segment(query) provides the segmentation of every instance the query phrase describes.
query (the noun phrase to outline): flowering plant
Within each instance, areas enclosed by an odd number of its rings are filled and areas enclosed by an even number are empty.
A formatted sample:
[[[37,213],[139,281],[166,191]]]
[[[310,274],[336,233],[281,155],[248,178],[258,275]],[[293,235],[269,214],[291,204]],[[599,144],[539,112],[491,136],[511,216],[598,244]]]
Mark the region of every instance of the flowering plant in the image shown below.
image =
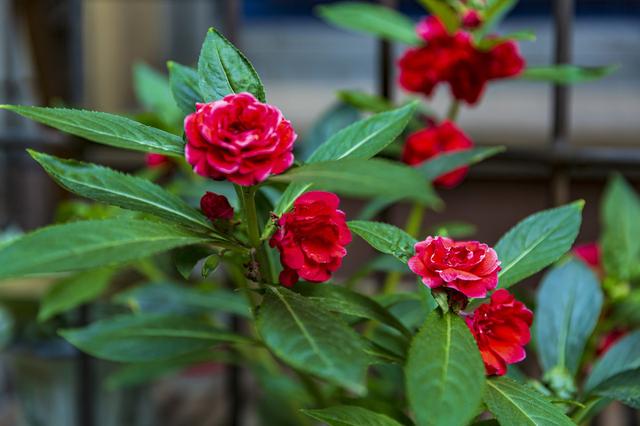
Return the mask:
[[[421,209],[438,207],[441,203],[429,182],[450,176],[477,159],[477,150],[424,159],[415,167],[374,157],[400,136],[415,114],[416,102],[370,115],[329,136],[303,161],[294,162],[295,128],[277,107],[268,103],[263,85],[247,58],[213,28],[207,35],[196,69],[170,63],[170,88],[184,118],[184,137],[113,114],[80,110],[4,105],[0,107],[90,141],[165,157],[150,157],[153,167],[171,157],[212,183],[217,179],[226,194],[203,190],[198,210],[171,191],[140,176],[124,174],[105,167],[30,151],[31,155],[57,183],[77,195],[122,208],[106,219],[76,221],[47,227],[0,244],[0,278],[88,270],[65,280],[57,293],[65,298],[106,278],[114,266],[145,260],[148,277],[160,277],[111,296],[128,307],[122,313],[96,321],[86,327],[60,330],[60,334],[73,345],[95,357],[127,364],[111,381],[123,384],[204,361],[243,362],[255,375],[268,399],[280,408],[264,419],[266,424],[302,424],[314,419],[333,425],[356,424],[464,425],[492,415],[502,424],[573,424],[569,416],[582,420],[594,412],[586,409],[613,398],[637,404],[637,395],[622,382],[637,366],[637,358],[610,369],[609,355],[594,367],[583,393],[559,394],[568,387],[554,386],[555,375],[534,384],[548,395],[533,390],[512,365],[525,359],[532,323],[537,323],[537,343],[545,370],[576,373],[581,353],[593,327],[594,316],[583,322],[583,303],[559,304],[585,295],[562,282],[582,283],[595,275],[583,264],[570,259],[551,271],[542,289],[536,315],[507,289],[557,261],[571,249],[581,223],[582,200],[535,214],[512,227],[496,244],[409,232],[387,223],[348,218],[337,195],[393,201],[410,200]],[[381,253],[368,270],[383,269],[416,274],[415,288],[402,292],[392,285],[382,294],[368,295],[351,284],[340,285],[336,275],[356,236]],[[229,329],[220,314],[229,314],[248,320],[248,329]],[[227,279],[234,291],[202,284],[217,267],[216,276]],[[170,250],[174,258],[169,272],[158,266],[157,257]],[[88,300],[73,296],[74,302],[51,298],[68,309]],[[432,37],[443,37],[441,25],[421,29]],[[452,89],[467,78],[446,77]],[[465,139],[445,124],[446,137]]]

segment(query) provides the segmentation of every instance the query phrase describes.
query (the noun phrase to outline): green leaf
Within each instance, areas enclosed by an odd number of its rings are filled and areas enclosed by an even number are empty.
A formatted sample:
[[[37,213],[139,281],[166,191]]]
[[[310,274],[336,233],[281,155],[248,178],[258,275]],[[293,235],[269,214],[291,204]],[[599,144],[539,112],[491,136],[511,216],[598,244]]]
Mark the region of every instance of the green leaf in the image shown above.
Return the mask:
[[[111,269],[97,269],[74,275],[58,281],[48,289],[42,301],[38,314],[38,321],[45,321],[53,317],[58,314],[63,313],[93,300],[100,296],[108,286],[113,273]]]
[[[115,302],[130,306],[134,311],[149,314],[181,314],[227,312],[239,315],[247,318],[251,317],[251,310],[245,298],[239,293],[221,289],[211,291],[190,287],[183,284],[167,283],[153,283],[139,286],[118,294],[114,299]]]
[[[410,332],[398,320],[379,304],[370,298],[366,296],[343,287],[333,284],[299,283],[295,286],[295,291],[319,304],[327,310],[357,317],[374,320],[394,328],[407,336],[411,336]]]
[[[364,393],[366,389],[364,383],[366,369],[370,359],[365,353],[366,346],[364,339],[334,315],[312,301],[284,288],[270,287],[258,312],[256,327],[267,347],[276,355],[292,367],[315,375],[331,382],[345,387],[358,394]]]
[[[422,43],[415,30],[415,25],[408,17],[385,6],[353,2],[341,2],[328,5],[323,5],[316,8],[317,14],[323,19],[338,27],[350,30],[372,34],[391,41],[395,41],[411,45],[418,45]]]
[[[415,337],[409,351],[405,372],[407,391],[410,406],[415,416],[418,425],[466,425],[474,418],[480,406],[485,380],[484,365],[475,341],[464,321],[457,315],[450,313],[442,315],[434,310],[428,317],[422,328]]]
[[[510,41],[536,41],[536,35],[531,31],[523,30],[499,36],[494,36],[484,39],[477,44],[478,48],[485,51],[491,49],[499,44]]]
[[[495,26],[501,22],[504,18],[513,8],[517,4],[518,0],[494,0],[488,4],[487,8],[482,11],[482,15],[483,19],[482,26],[479,31],[480,36],[484,35],[490,32]]]
[[[87,139],[91,141],[116,147],[138,151],[163,154],[176,157],[184,157],[184,143],[180,137],[117,115],[100,112],[59,108],[53,108],[22,106],[0,105],[0,109],[5,109],[19,114],[25,117],[73,135]]]
[[[335,406],[322,409],[306,410],[300,410],[307,415],[331,426],[402,426],[401,424],[386,415],[377,413],[358,406],[352,406],[342,405],[340,406]]]
[[[302,158],[306,160],[318,147],[330,138],[334,134],[357,121],[360,117],[358,110],[351,106],[344,103],[338,103],[334,105],[319,118],[302,142],[297,148],[300,150]]]
[[[555,368],[567,369],[573,377],[577,372],[585,345],[595,327],[599,317],[603,301],[603,295],[597,277],[581,260],[571,260],[552,269],[544,278],[537,295],[535,322],[534,328],[537,348],[544,371],[548,372]]]
[[[202,97],[208,102],[220,99],[227,95],[234,93],[249,92],[262,102],[266,102],[265,90],[255,69],[246,57],[214,28],[210,28],[203,45],[198,62],[199,86]]]
[[[415,254],[414,246],[417,242],[417,240],[398,227],[388,224],[379,222],[361,221],[348,221],[349,228],[370,244],[374,248],[379,251],[386,254],[391,254],[405,263]]]
[[[417,167],[417,168],[430,182],[443,175],[461,167],[471,165],[477,163],[504,151],[505,147],[496,147],[476,148],[468,150],[439,155]]]
[[[271,177],[270,182],[291,182],[304,184],[300,193],[291,202],[311,186],[315,189],[337,192],[343,194],[358,197],[394,197],[398,199],[410,199],[425,205],[440,208],[441,202],[431,187],[414,168],[395,162],[377,159],[364,160],[358,159],[350,159],[346,160],[330,161],[318,163],[312,163],[296,168],[290,169],[287,173]]]
[[[187,280],[191,277],[193,270],[198,262],[211,254],[211,250],[201,246],[190,246],[186,247],[183,247],[176,249],[172,252],[172,259],[177,270],[184,279]]]
[[[221,262],[220,256],[216,255],[212,255],[207,257],[204,262],[202,267],[201,274],[203,278],[206,278],[217,269]]]
[[[155,113],[166,126],[171,127],[177,124],[181,125],[180,121],[182,117],[181,112],[177,106],[171,92],[168,79],[162,74],[147,65],[143,63],[137,63],[134,67],[134,89],[137,97],[147,111]]]
[[[581,213],[585,202],[581,200],[564,206],[543,211],[529,216],[507,232],[495,246],[502,269],[499,274],[499,287],[507,288],[542,269],[557,260],[570,249],[578,233],[581,222]]]
[[[457,30],[460,24],[460,20],[456,11],[448,4],[447,0],[418,0],[432,15],[434,15],[439,18],[449,33],[452,34]]]
[[[640,259],[640,238],[636,238],[640,233],[640,199],[631,186],[619,175],[615,175],[607,184],[603,198],[601,209],[603,263],[606,274],[619,280],[627,281],[636,276],[640,270],[638,263]]]
[[[596,387],[592,393],[600,396],[619,401],[636,409],[640,409],[640,369],[634,369],[614,376],[608,379]]]
[[[573,422],[562,412],[560,408],[548,401],[540,394],[532,388],[520,384],[515,381],[505,377],[495,377],[487,380],[484,397],[484,402],[502,425],[514,425],[523,426],[527,425],[538,426],[575,426]]]
[[[46,154],[29,150],[29,154],[35,159],[56,182],[66,189],[74,193],[104,203],[114,205],[127,209],[149,213],[176,223],[197,229],[202,232],[215,233],[218,238],[225,238],[214,231],[207,218],[200,212],[189,206],[177,196],[168,192],[161,187],[147,180],[126,174],[98,165],[71,160],[60,159]]]
[[[83,221],[45,227],[18,238],[0,248],[0,279],[43,273],[49,273],[79,270],[125,262],[142,258],[177,247],[205,242],[206,238],[183,229],[163,223],[125,218],[90,221]]]
[[[61,330],[60,334],[73,345],[95,357],[112,361],[125,362],[152,362],[170,359],[192,352],[209,348],[216,344],[228,342],[237,343],[247,343],[247,338],[217,329],[207,322],[182,316],[154,315],[122,315],[96,322],[84,328]]]
[[[314,163],[332,160],[347,159],[367,159],[371,158],[381,151],[398,137],[406,127],[414,112],[417,105],[417,100],[403,107],[380,113],[359,121],[345,128],[332,136],[311,155],[308,162]]]
[[[344,102],[360,110],[367,111],[375,113],[379,113],[391,110],[395,107],[393,105],[389,100],[384,97],[360,91],[352,90],[342,90],[337,93],[338,98]]]
[[[640,331],[636,331],[625,336],[611,347],[595,365],[586,381],[584,388],[587,395],[606,381],[620,374],[624,374],[640,368]]]
[[[196,70],[190,67],[185,66],[175,62],[169,61],[168,64],[170,87],[173,97],[176,103],[184,115],[195,112],[196,107],[196,103],[202,102],[202,97],[199,86],[199,76]]]
[[[557,65],[545,67],[527,67],[519,77],[524,79],[547,82],[551,82],[556,84],[565,85],[587,82],[600,79],[612,73],[619,68],[617,65],[604,66],[600,67],[582,67],[571,65]]]

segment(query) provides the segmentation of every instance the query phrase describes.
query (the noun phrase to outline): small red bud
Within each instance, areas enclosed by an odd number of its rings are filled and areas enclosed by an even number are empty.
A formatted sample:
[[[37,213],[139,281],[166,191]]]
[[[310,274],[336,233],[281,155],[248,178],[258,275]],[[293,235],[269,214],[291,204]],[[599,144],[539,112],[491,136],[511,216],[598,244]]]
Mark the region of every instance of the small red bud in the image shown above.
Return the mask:
[[[226,197],[212,192],[206,192],[200,201],[200,206],[202,211],[209,220],[214,221],[221,219],[228,220],[232,220],[234,212]]]
[[[477,28],[481,25],[482,21],[479,13],[475,10],[469,10],[463,15],[462,22],[462,26],[468,29],[473,29]]]

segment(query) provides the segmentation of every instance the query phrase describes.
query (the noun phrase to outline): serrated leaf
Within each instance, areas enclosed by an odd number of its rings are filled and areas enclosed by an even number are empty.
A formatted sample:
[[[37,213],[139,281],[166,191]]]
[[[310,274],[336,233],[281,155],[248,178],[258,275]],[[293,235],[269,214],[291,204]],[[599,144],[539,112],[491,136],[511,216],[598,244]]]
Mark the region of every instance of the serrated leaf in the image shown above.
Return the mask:
[[[585,345],[597,323],[603,301],[603,295],[597,277],[583,262],[574,259],[554,268],[543,278],[542,283],[537,295],[535,322],[535,333],[536,345],[544,371],[548,372],[555,368],[567,369],[573,377],[577,373]]]
[[[300,183],[303,190],[300,195],[309,187],[316,189],[337,192],[341,194],[357,197],[394,197],[398,199],[410,199],[424,205],[439,207],[442,203],[431,187],[414,168],[395,162],[377,159],[362,160],[358,159],[345,159],[347,160],[328,161],[317,163],[312,163],[291,169],[286,173],[270,177],[270,181],[279,182]]]
[[[441,154],[417,167],[418,170],[430,181],[436,180],[436,178],[461,167],[471,165],[502,152],[505,151],[505,147],[497,147],[475,148],[469,150],[461,151],[445,154]]]
[[[583,67],[563,64],[554,66],[540,67],[527,67],[519,76],[519,78],[530,80],[556,83],[554,84],[567,85],[581,83],[600,79],[612,73],[619,68],[615,65],[598,67]]]
[[[113,301],[122,304],[127,305],[134,311],[149,314],[171,314],[180,315],[197,313],[198,314],[206,313],[225,312],[236,314],[247,318],[251,317],[251,310],[246,300],[241,294],[223,289],[218,289],[211,291],[185,286],[184,284],[164,283],[152,283],[146,285],[135,287],[129,290],[117,294]]]
[[[132,219],[110,219],[106,220],[83,221],[45,227],[18,238],[0,248],[0,279],[36,274],[71,271],[121,263],[142,258],[177,247],[205,242],[206,238],[187,230],[163,223]]]
[[[204,41],[198,62],[199,86],[201,95],[207,103],[222,98],[227,95],[235,93],[248,92],[254,95],[261,103],[266,101],[265,90],[255,69],[246,57],[231,43],[214,28],[210,28]]]
[[[258,331],[267,347],[277,356],[291,366],[347,388],[356,393],[362,394],[366,391],[364,383],[366,369],[370,359],[365,353],[366,347],[364,339],[333,314],[301,296],[284,288],[272,287],[267,293],[258,313],[256,325]]]
[[[401,424],[386,415],[374,412],[358,406],[351,406],[344,405],[329,407],[324,409],[302,410],[302,412],[308,416],[331,426],[401,426]]]
[[[446,0],[419,0],[420,3],[433,15],[437,16],[447,30],[449,34],[453,34],[458,28],[460,24],[460,20],[456,11],[450,6]]]
[[[475,416],[480,405],[485,382],[484,365],[475,341],[464,321],[457,315],[449,313],[443,315],[434,311],[428,317],[422,328],[416,335],[410,348],[405,369],[405,377],[409,404],[415,415],[417,424],[421,426],[440,425],[454,426],[468,424]]]
[[[184,143],[180,137],[117,115],[100,112],[60,108],[54,108],[23,106],[0,105],[0,109],[6,109],[43,124],[50,126],[67,133],[84,138],[91,141],[116,147],[138,151],[163,154],[175,157],[184,157]]]
[[[149,66],[143,63],[137,63],[134,67],[134,89],[137,97],[147,111],[157,114],[164,125],[170,128],[180,123],[182,115],[173,98],[170,88],[169,81],[166,76],[158,72]]]
[[[588,377],[584,387],[585,393],[588,394],[605,382],[615,376],[629,372],[640,368],[640,331],[635,331],[627,335],[617,342],[597,361]]]
[[[539,212],[528,217],[509,230],[496,244],[495,249],[501,262],[501,270],[499,274],[499,288],[507,288],[535,273],[557,260],[570,249],[578,233],[581,222],[581,213],[585,201],[576,201],[576,202],[560,207]]]
[[[108,286],[114,271],[108,269],[97,269],[74,275],[58,281],[47,290],[41,302],[38,314],[38,321],[46,321],[54,316],[72,309],[91,301],[98,297]]]
[[[616,400],[636,409],[640,409],[640,369],[634,369],[614,376],[606,380],[595,388],[592,393],[609,399]]]
[[[422,43],[415,30],[415,24],[406,16],[385,6],[353,2],[341,2],[328,5],[323,5],[316,8],[317,14],[326,21],[338,27],[350,30],[372,34],[391,41],[395,41],[411,45],[418,45]]]
[[[60,334],[69,342],[80,349],[98,358],[120,362],[152,362],[166,360],[199,350],[208,348],[216,344],[228,342],[237,343],[245,343],[249,340],[241,336],[217,329],[206,321],[180,316],[156,315],[122,315],[96,322],[84,328],[61,330]]]
[[[360,221],[349,221],[348,225],[350,229],[361,237],[377,250],[383,253],[392,255],[405,263],[414,255],[414,247],[417,242],[417,240],[396,226],[380,222]]]
[[[200,93],[198,72],[193,68],[185,66],[175,62],[169,61],[167,65],[169,72],[169,84],[174,100],[184,115],[195,112],[196,104],[203,101]]]
[[[636,238],[640,233],[640,200],[632,187],[619,175],[615,175],[608,183],[604,194],[601,209],[603,264],[607,275],[626,282],[638,274],[640,270],[638,263],[640,259],[640,238]]]
[[[76,194],[101,202],[128,209],[149,213],[176,223],[197,229],[202,232],[214,234],[218,239],[226,239],[214,231],[207,218],[200,212],[191,207],[175,195],[168,192],[161,187],[145,179],[125,174],[99,165],[72,160],[61,159],[45,154],[29,150],[30,154],[56,182],[66,189]]]
[[[362,318],[374,320],[394,328],[407,336],[411,336],[410,332],[392,315],[384,308],[372,299],[366,296],[343,287],[333,284],[299,283],[295,287],[296,292],[318,303],[326,309],[331,311]]]
[[[322,144],[328,140],[334,134],[357,121],[360,117],[358,110],[351,106],[344,103],[337,103],[327,110],[318,120],[301,143],[295,143],[302,154],[302,158],[306,161],[311,154]]]
[[[562,412],[560,408],[554,405],[533,389],[505,377],[495,377],[487,380],[484,397],[484,402],[502,425],[515,425],[522,426],[526,425],[539,426],[575,426],[573,422]]]

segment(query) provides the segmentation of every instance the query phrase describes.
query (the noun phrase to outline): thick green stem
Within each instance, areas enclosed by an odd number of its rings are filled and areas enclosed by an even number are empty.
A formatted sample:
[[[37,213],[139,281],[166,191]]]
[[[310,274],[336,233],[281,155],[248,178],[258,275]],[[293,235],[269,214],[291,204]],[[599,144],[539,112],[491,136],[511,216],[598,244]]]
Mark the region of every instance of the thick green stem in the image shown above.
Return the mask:
[[[260,238],[260,231],[255,201],[256,187],[248,187],[250,188],[241,187],[237,194],[241,197],[241,202],[244,213],[247,226],[247,232],[250,244],[256,251],[256,260],[258,264],[261,280],[272,285],[274,281],[268,256],[265,246]]]

